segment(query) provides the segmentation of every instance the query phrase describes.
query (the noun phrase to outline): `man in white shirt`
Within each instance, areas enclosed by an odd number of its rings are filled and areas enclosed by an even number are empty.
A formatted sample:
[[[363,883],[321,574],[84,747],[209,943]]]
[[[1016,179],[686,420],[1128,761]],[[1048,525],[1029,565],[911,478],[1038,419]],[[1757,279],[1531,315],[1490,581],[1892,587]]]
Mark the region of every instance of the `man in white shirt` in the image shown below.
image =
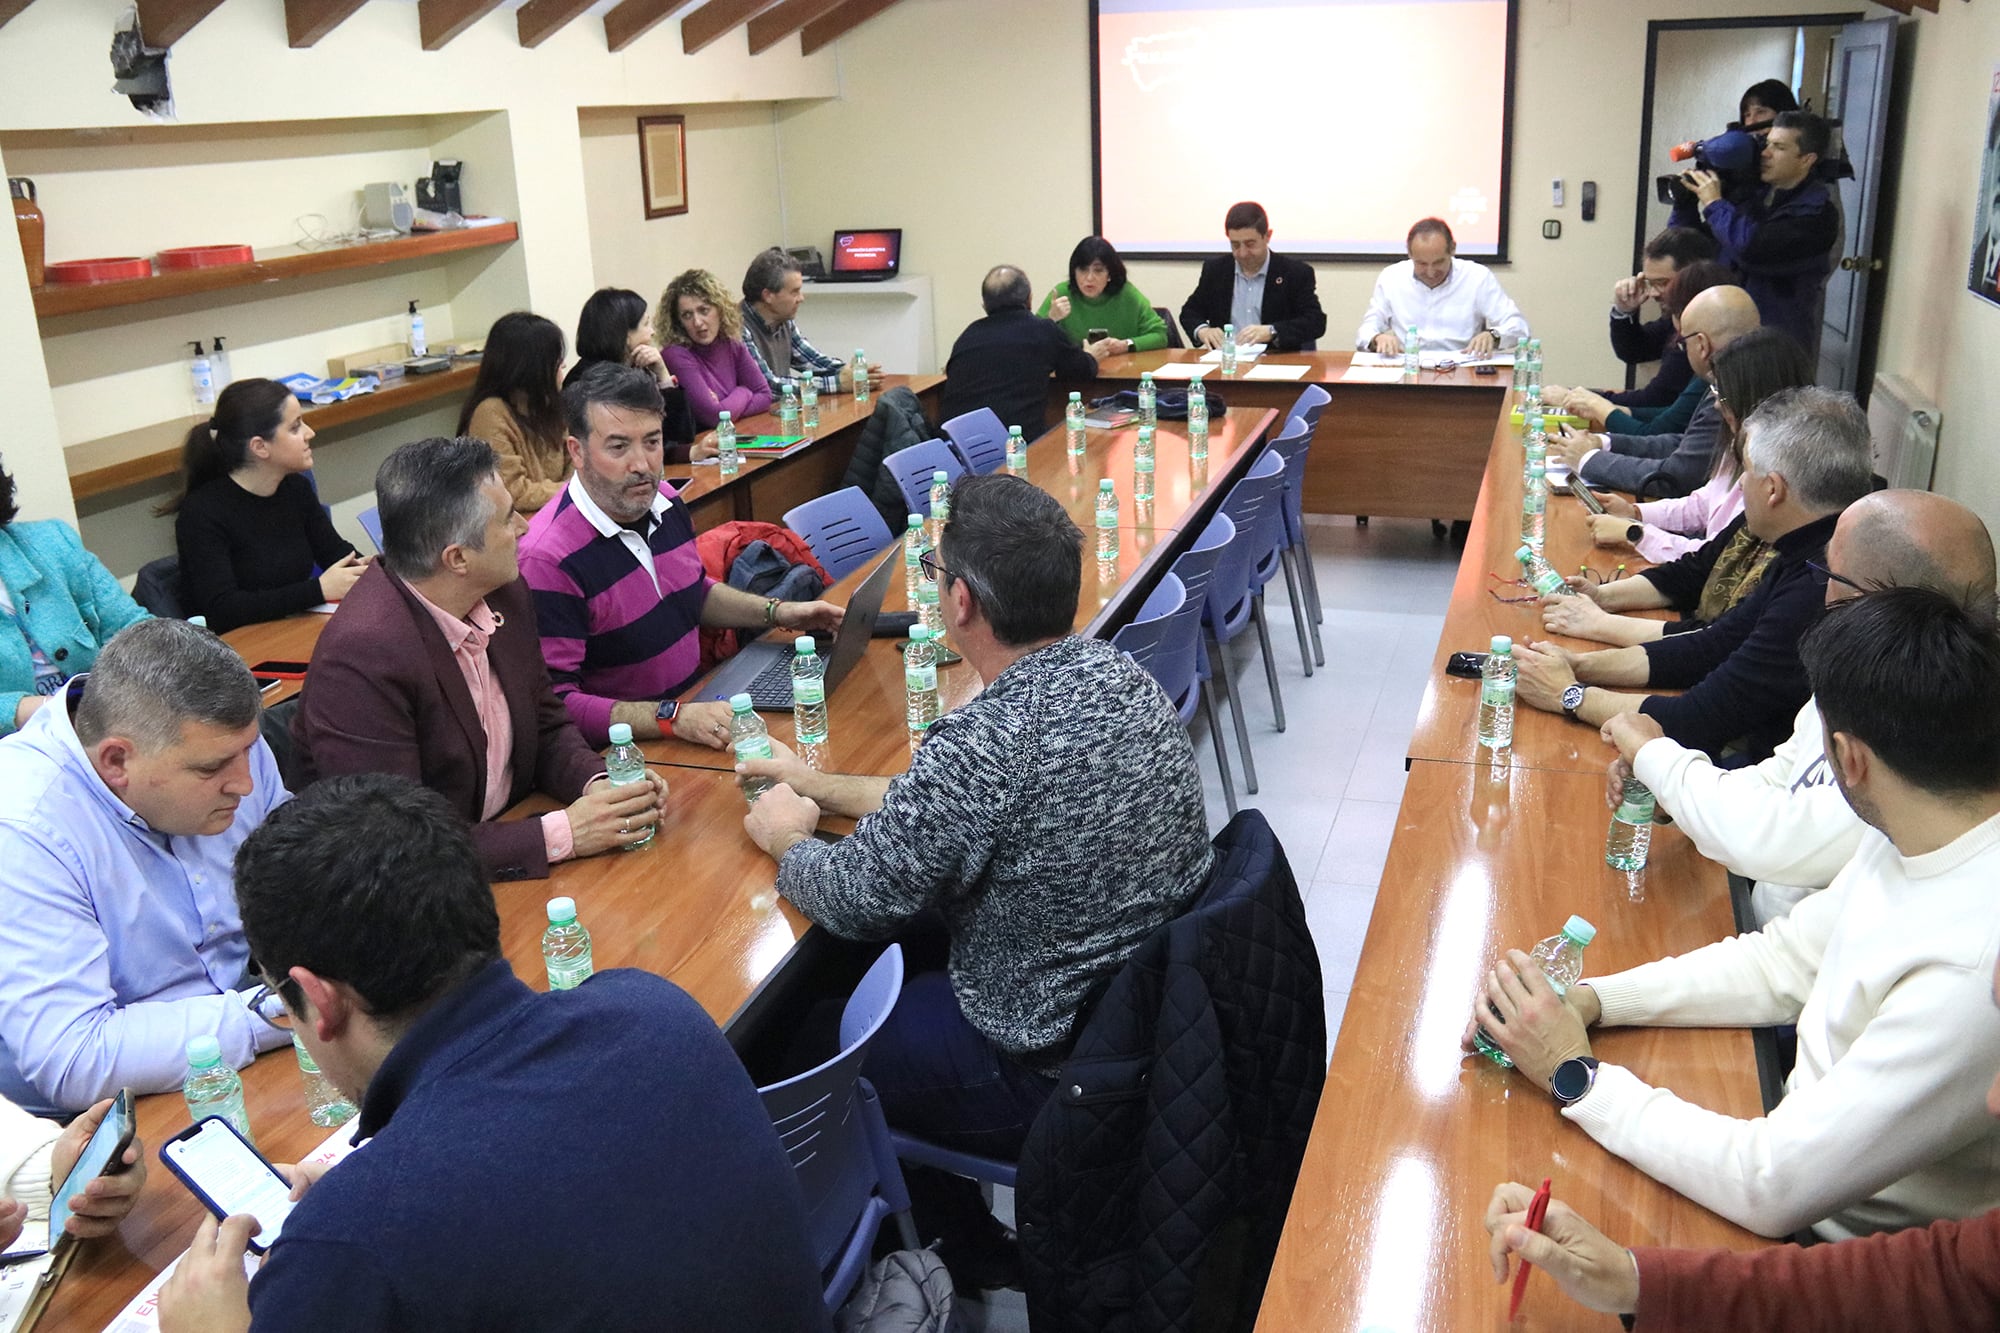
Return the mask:
[[[1820,711],[1810,700],[1798,714],[1793,735],[1765,762],[1745,769],[1720,770],[1703,754],[1664,737],[1657,721],[1638,713],[1621,714],[1603,727],[1604,738],[1621,750],[1608,778],[1621,789],[1624,777],[1636,774],[1703,855],[1756,882],[1751,903],[1759,926],[1785,915],[1804,897],[1826,886],[1854,854],[1865,828],[1839,791],[1825,757]],[[1888,489],[1863,498],[1844,512],[1826,549],[1826,602],[1830,606],[1882,587],[1926,587],[1953,597],[1968,608],[1994,606],[1996,581],[1994,542],[1977,514],[1952,499],[1929,492]]]
[[[1549,1089],[1566,1116],[1617,1155],[1724,1218],[1769,1237],[1808,1226],[1830,1240],[1976,1215],[2000,1205],[2000,1127],[1984,1104],[1992,1070],[2000,1061],[2000,1017],[1987,990],[2000,950],[1993,886],[2000,878],[2000,641],[1991,604],[1970,612],[1956,598],[1925,588],[1888,588],[1854,598],[1829,612],[1800,647],[1824,723],[1827,760],[1839,789],[1869,831],[1833,883],[1763,930],[1578,985],[1559,998],[1524,953],[1514,951],[1485,978],[1474,1016],[1532,1083]],[[1647,1085],[1636,1072],[1591,1058],[1588,1025],[1758,1026],[1797,1022],[1799,1055],[1782,1099],[1767,1116],[1746,1122],[1722,1116]]]
[[[1356,334],[1356,348],[1395,357],[1404,353],[1403,333],[1413,324],[1419,331],[1423,349],[1488,355],[1503,341],[1515,345],[1530,336],[1527,320],[1487,267],[1455,257],[1455,240],[1447,223],[1433,216],[1414,223],[1407,236],[1408,259],[1388,266],[1377,279],[1369,306]]]

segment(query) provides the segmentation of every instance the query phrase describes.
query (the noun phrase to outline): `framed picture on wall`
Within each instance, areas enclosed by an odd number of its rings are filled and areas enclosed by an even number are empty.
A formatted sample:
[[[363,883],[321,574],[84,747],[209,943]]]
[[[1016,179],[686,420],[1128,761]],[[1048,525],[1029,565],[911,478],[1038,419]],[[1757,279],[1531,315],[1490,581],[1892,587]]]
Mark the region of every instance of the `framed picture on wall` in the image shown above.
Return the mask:
[[[689,212],[685,148],[685,118],[680,115],[638,117],[642,190],[647,220]]]
[[[2000,66],[1996,66],[1989,94],[1984,145],[1972,236],[1973,242],[1968,279],[1970,291],[1985,299],[2000,304]]]

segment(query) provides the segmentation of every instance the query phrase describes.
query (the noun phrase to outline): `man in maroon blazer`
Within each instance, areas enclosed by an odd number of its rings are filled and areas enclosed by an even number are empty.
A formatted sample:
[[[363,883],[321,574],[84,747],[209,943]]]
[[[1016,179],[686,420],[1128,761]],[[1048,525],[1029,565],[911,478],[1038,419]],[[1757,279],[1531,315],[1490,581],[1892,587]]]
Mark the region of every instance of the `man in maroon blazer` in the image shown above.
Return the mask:
[[[663,810],[667,784],[650,771],[648,783],[617,787],[602,781],[603,761],[584,742],[550,687],[529,590],[519,578],[515,547],[526,524],[515,515],[490,446],[479,440],[433,438],[401,447],[384,462],[375,481],[385,550],[344,599],[317,642],[294,727],[301,781],[360,772],[405,776],[439,792],[473,825],[473,840],[492,879],[545,878],[551,863],[622,847],[646,836]],[[502,812],[537,790],[568,806],[538,817],[501,820]]]

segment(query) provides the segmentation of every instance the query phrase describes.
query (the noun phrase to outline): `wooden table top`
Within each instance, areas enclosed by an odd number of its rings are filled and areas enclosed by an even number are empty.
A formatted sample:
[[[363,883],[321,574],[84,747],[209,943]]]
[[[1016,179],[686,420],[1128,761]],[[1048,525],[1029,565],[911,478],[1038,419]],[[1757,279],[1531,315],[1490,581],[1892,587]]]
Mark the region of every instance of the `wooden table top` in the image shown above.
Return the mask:
[[[1384,1328],[1410,1333],[1505,1329],[1508,1290],[1491,1279],[1481,1221],[1493,1185],[1553,1177],[1555,1192],[1621,1243],[1746,1248],[1764,1243],[1618,1160],[1558,1114],[1548,1094],[1457,1045],[1484,971],[1499,951],[1553,935],[1573,912],[1600,930],[1587,952],[1587,973],[1603,974],[1707,943],[1733,931],[1724,872],[1672,828],[1656,828],[1642,901],[1631,901],[1627,876],[1602,864],[1602,839],[1608,820],[1601,778],[1587,774],[1420,761],[1413,766],[1316,1121],[1257,1326],[1268,1333]],[[1748,1031],[1654,1028],[1593,1033],[1595,1053],[1715,1112],[1748,1119],[1762,1115]],[[1523,1328],[1601,1330],[1616,1323],[1570,1303],[1544,1275],[1530,1280]]]
[[[1291,389],[1295,393],[1313,382],[1329,387],[1340,382],[1353,361],[1356,353],[1345,349],[1307,352],[1267,353],[1252,361],[1240,361],[1236,375],[1223,376],[1218,362],[1210,362],[1203,382],[1212,385],[1227,385],[1240,389],[1273,390]],[[1163,365],[1199,363],[1210,353],[1200,348],[1170,348],[1106,358],[1099,366],[1098,379],[1135,382],[1142,372],[1155,371]],[[1470,366],[1448,370],[1424,370],[1412,380],[1371,384],[1370,387],[1460,387],[1492,390],[1508,383],[1506,367],[1493,376],[1480,376]],[[1304,376],[1295,380],[1245,379],[1245,372],[1257,365],[1302,365],[1310,368]],[[1184,387],[1183,380],[1160,381],[1169,387]]]

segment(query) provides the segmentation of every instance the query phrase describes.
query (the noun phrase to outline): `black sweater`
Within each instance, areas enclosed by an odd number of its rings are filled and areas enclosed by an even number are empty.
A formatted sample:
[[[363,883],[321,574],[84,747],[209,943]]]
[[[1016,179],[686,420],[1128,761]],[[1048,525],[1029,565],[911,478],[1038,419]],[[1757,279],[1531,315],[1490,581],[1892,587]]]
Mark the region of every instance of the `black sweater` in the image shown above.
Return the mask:
[[[179,511],[175,527],[185,612],[206,617],[210,630],[221,633],[243,625],[278,619],[313,607],[324,600],[314,568],[322,570],[357,552],[336,532],[305,475],[287,476],[270,497],[256,496],[226,476],[189,493]]]
[[[1622,408],[1647,407],[1663,408],[1672,404],[1694,375],[1684,346],[1676,337],[1671,319],[1664,316],[1643,324],[1635,318],[1622,316],[1614,310],[1609,319],[1610,339],[1614,352],[1622,361],[1635,365],[1656,361],[1660,363],[1656,373],[1647,384],[1633,389],[1605,393],[1607,400]]]
[[[1642,647],[1649,660],[1649,687],[1686,690],[1681,695],[1647,697],[1640,710],[1660,723],[1669,738],[1715,757],[1731,742],[1741,741],[1751,762],[1761,761],[1787,736],[1811,689],[1797,653],[1799,640],[1822,611],[1825,583],[1806,563],[1821,561],[1838,516],[1829,514],[1775,540],[1776,556],[1755,590],[1715,621],[1698,631],[1670,635]],[[1642,574],[1675,601],[1685,593],[1674,581],[1695,571],[1678,560]]]
[[[1030,443],[1046,430],[1045,407],[1052,375],[1071,381],[1095,378],[1098,364],[1091,354],[1075,345],[1059,325],[1019,307],[989,314],[969,325],[954,344],[946,369],[947,380],[942,393],[942,415],[947,420],[982,407],[991,408],[1005,426],[1019,426]]]

